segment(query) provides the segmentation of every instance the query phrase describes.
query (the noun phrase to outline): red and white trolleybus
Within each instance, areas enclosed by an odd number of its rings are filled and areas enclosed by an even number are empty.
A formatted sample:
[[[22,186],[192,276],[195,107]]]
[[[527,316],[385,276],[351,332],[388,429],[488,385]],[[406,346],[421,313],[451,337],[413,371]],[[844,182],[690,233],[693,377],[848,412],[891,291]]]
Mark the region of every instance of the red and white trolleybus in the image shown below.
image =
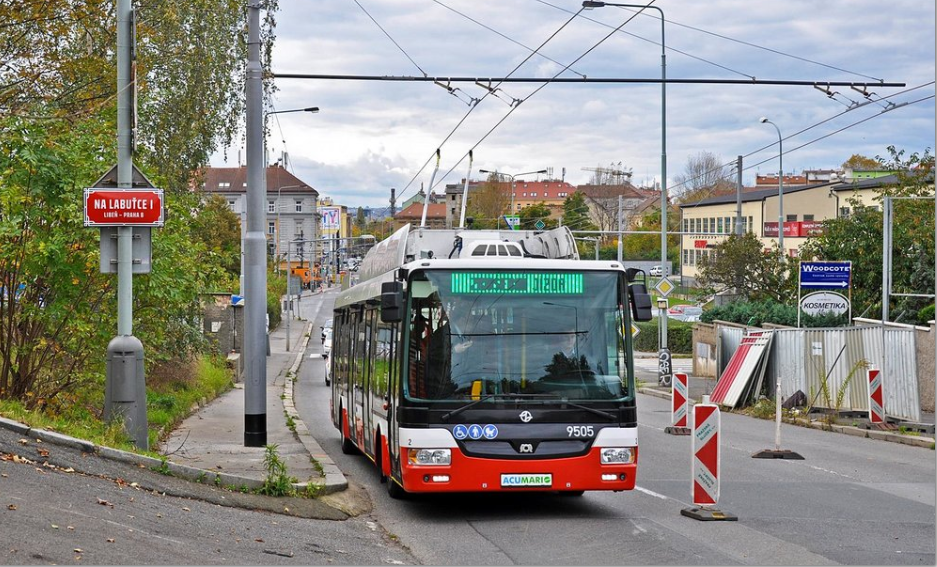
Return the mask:
[[[635,488],[638,443],[632,351],[631,320],[650,320],[650,303],[645,280],[637,281],[638,270],[627,270],[617,261],[580,261],[571,232],[564,227],[545,232],[430,230],[405,227],[375,246],[361,264],[360,283],[342,292],[335,301],[333,346],[331,355],[332,419],[342,436],[342,450],[347,453],[361,452],[375,463],[392,497],[425,492],[546,491],[580,494],[587,490],[627,490]]]

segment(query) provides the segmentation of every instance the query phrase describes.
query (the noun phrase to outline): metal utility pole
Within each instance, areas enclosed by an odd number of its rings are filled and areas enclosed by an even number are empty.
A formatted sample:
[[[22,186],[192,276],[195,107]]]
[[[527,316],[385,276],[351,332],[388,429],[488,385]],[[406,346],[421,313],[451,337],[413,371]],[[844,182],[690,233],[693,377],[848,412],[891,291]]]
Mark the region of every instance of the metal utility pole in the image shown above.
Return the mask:
[[[261,447],[267,445],[266,418],[266,332],[265,328],[266,302],[266,238],[263,231],[266,218],[264,203],[265,192],[263,164],[264,156],[264,143],[262,121],[262,69],[260,61],[260,3],[256,0],[248,5],[248,57],[246,87],[247,156],[247,229],[243,244],[245,255],[245,331],[244,336],[245,372],[245,422],[244,445],[250,447]]]
[[[125,430],[139,449],[148,450],[148,436],[143,345],[132,333],[133,226],[117,226],[117,288],[118,335],[109,342],[107,349],[104,419],[123,418]],[[132,145],[133,103],[133,12],[131,0],[117,0],[117,185],[119,189],[133,189]]]
[[[736,207],[736,226],[735,232],[737,236],[741,237],[743,233],[742,208],[742,202],[741,197],[743,185],[742,178],[742,170],[743,156],[739,155],[737,158],[737,184]]]
[[[623,223],[623,196],[619,194],[618,199],[618,214],[617,218],[618,230],[618,237],[617,258],[619,262],[623,261],[622,223]]]

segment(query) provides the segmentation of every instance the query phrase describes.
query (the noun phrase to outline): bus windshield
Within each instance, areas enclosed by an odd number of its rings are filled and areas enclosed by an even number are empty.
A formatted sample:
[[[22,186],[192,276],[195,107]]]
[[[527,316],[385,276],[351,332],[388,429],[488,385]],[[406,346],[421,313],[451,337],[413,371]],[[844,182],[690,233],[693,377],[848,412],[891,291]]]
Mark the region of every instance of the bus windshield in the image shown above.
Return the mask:
[[[416,273],[410,283],[409,333],[405,395],[414,400],[455,401],[508,398],[516,394],[518,399],[619,400],[633,395],[626,364],[627,356],[622,331],[626,322],[618,272],[580,271],[472,271],[434,270]]]

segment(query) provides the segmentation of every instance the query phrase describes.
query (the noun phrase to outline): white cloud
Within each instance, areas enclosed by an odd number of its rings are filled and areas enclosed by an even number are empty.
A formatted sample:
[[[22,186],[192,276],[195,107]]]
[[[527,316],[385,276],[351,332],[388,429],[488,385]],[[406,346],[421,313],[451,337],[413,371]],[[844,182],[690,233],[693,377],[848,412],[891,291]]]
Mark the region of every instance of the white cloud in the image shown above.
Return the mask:
[[[276,109],[320,106],[320,114],[280,114],[267,143],[275,154],[285,147],[291,154],[295,174],[341,204],[385,206],[392,186],[404,200],[430,180],[436,148],[441,147],[442,162],[437,184],[454,183],[466,175],[467,162],[458,162],[474,146],[474,167],[514,172],[552,168],[557,178],[565,167],[567,182],[586,183],[592,174],[582,169],[619,162],[634,171],[636,181],[659,179],[661,147],[661,95],[658,83],[602,84],[551,84],[537,91],[542,83],[503,83],[499,93],[505,98],[528,99],[512,112],[508,104],[489,96],[457,127],[470,107],[430,82],[380,82],[280,79]],[[872,81],[867,77],[927,87],[889,99],[898,104],[934,96],[934,6],[930,3],[906,4],[889,11],[870,0],[775,0],[756,2],[741,0],[671,0],[658,2],[666,15],[667,73],[669,79],[740,79],[822,81]],[[417,66],[432,76],[500,77],[508,74],[531,53],[511,40],[535,49],[569,19],[569,14],[548,4],[575,12],[581,2],[569,0],[359,0],[415,64],[354,4],[333,2],[282,2],[273,65],[274,72],[358,75],[422,75]],[[777,168],[777,134],[771,126],[757,123],[760,116],[769,115],[785,136],[785,171],[835,167],[853,154],[884,155],[889,144],[915,153],[934,146],[935,118],[933,98],[877,116],[886,102],[872,103],[812,128],[846,110],[850,101],[866,101],[860,93],[847,87],[834,87],[840,103],[810,86],[667,84],[667,153],[669,178],[682,172],[687,159],[705,150],[732,162],[740,154],[763,173]],[[575,71],[591,77],[660,78],[660,19],[639,15],[614,36],[571,65]],[[542,49],[555,63],[536,55],[519,68],[514,77],[549,77],[578,58],[628,17],[625,11],[611,7],[582,13],[601,24],[578,17]],[[451,83],[466,97],[482,98],[486,91],[471,83]],[[440,5],[444,4],[511,38],[506,39]],[[872,100],[905,90],[878,87]],[[856,17],[875,13],[874,27]],[[745,172],[746,181],[753,179],[755,169]]]

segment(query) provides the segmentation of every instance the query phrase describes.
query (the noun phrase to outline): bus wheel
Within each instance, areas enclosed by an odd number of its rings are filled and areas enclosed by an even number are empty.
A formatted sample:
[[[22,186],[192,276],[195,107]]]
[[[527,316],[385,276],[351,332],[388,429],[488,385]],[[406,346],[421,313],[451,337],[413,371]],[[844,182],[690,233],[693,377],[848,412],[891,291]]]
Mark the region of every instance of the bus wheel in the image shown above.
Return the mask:
[[[398,500],[405,499],[408,494],[405,489],[392,478],[393,477],[388,477],[386,482],[387,492],[389,496],[393,499]]]
[[[341,449],[343,454],[350,455],[357,453],[357,448],[353,442],[349,438],[345,437],[345,426],[346,422],[344,417],[342,417],[342,426],[340,430],[341,431],[342,439]]]

